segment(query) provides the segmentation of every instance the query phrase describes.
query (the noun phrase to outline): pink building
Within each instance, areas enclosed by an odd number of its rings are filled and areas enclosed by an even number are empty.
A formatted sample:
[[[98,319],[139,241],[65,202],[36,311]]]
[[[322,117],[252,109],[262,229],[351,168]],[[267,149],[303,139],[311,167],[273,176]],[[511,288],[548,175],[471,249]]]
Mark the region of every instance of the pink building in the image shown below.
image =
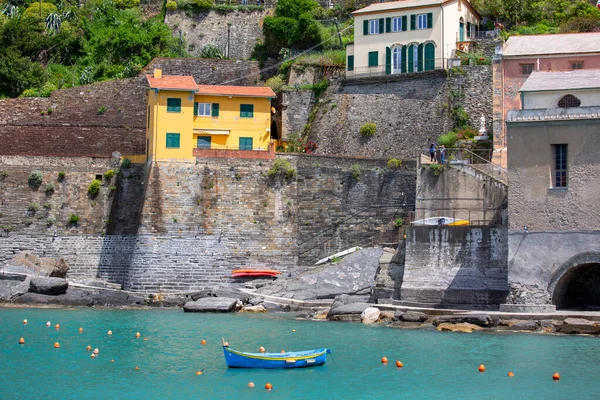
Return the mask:
[[[493,162],[507,168],[506,141],[506,129],[505,122],[508,111],[522,109],[519,90],[532,71],[561,71],[577,69],[600,69],[600,33],[574,33],[566,34],[519,36],[512,36],[502,47],[497,49],[494,61],[494,99],[493,104],[494,126],[494,151]]]

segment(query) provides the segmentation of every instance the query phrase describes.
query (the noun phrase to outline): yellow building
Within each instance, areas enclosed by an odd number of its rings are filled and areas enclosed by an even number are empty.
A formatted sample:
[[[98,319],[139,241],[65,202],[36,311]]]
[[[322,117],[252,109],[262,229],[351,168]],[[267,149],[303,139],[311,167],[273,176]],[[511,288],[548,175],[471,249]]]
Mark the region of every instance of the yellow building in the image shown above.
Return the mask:
[[[271,99],[276,97],[275,93],[268,87],[197,85],[192,76],[163,76],[161,70],[155,69],[153,75],[146,75],[149,85],[147,119],[147,152],[148,158],[155,161],[166,160],[183,160],[194,161],[196,156],[218,156],[219,151],[228,150],[226,154],[236,157],[252,158],[246,151],[265,152],[270,151]]]

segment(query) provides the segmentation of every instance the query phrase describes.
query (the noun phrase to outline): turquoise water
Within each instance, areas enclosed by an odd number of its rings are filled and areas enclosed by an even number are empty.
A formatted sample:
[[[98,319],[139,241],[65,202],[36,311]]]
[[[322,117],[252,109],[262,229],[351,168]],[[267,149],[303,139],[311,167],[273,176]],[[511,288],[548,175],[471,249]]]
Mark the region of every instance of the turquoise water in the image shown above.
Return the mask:
[[[7,399],[389,399],[600,399],[600,337],[548,336],[528,334],[466,334],[416,330],[403,330],[346,323],[296,321],[285,315],[213,314],[188,314],[175,310],[155,310],[139,311],[76,309],[0,309],[0,399]],[[251,370],[227,369],[219,342],[222,335],[235,350],[255,351],[262,345],[269,351],[300,350],[322,347],[333,348],[333,355],[324,366],[298,370]],[[90,359],[87,344],[100,350],[98,358]],[[488,370],[483,375],[476,370],[482,362]],[[403,361],[404,369],[398,369],[393,363],[397,359]],[[562,380],[554,382],[551,377],[557,370]],[[273,384],[273,390],[268,392],[263,388],[266,382]],[[387,356],[390,365],[380,364],[381,356]],[[246,386],[250,380],[257,385],[252,390]],[[19,337],[25,337],[25,345],[18,345]],[[195,372],[203,367],[204,374],[196,377]],[[514,378],[506,377],[508,370],[514,371]],[[53,349],[54,342],[60,342],[60,349]],[[45,327],[46,320],[53,324],[50,328]],[[143,338],[134,338],[138,330]],[[208,342],[203,346],[199,343],[203,338]]]

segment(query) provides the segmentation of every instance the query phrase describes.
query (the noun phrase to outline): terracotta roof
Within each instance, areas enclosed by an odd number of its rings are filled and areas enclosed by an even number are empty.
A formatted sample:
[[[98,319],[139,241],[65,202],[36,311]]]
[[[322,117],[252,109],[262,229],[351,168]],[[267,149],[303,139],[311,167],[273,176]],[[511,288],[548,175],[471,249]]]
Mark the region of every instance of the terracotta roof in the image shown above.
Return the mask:
[[[195,80],[192,76],[162,76],[162,78],[155,78],[151,75],[146,75],[150,88],[156,89],[167,90],[195,91],[197,87]]]
[[[520,89],[521,92],[538,91],[566,90],[587,89],[596,89],[600,88],[600,70],[588,69],[579,69],[567,71],[553,71],[549,72],[539,71],[533,71]]]
[[[204,85],[198,85],[198,89],[197,94],[204,95],[231,96],[254,97],[261,97],[274,98],[276,96],[272,89],[268,87],[240,86]]]
[[[570,33],[568,34],[527,35],[525,36],[511,36],[506,43],[506,47],[503,51],[503,57],[566,54],[600,53],[600,33]]]

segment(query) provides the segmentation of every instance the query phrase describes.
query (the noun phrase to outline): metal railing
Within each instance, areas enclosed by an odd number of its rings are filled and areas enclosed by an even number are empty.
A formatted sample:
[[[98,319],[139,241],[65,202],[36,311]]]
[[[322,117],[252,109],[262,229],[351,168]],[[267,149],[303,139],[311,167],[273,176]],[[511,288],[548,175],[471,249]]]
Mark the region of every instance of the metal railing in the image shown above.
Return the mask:
[[[394,68],[393,64],[386,68],[386,64],[369,67],[365,66],[354,67],[353,70],[346,70],[346,79],[381,76],[386,75],[402,75],[430,71],[435,70],[446,69],[449,59],[444,58],[440,58],[421,63],[421,70],[419,70],[419,62],[414,62],[410,67],[407,63],[403,69],[401,64],[396,66],[400,68]]]
[[[470,150],[465,148],[447,148],[443,162],[444,164],[455,165],[469,165],[479,171],[505,183],[508,181],[508,170],[496,164],[491,163],[493,153],[493,149],[474,149]],[[421,163],[425,164],[442,162],[439,147],[435,154],[434,160],[432,162],[429,152],[421,158]]]
[[[406,223],[412,226],[441,226],[451,224],[456,221],[456,226],[466,225],[473,226],[507,226],[507,216],[506,209],[490,208],[473,209],[473,208],[450,208],[446,209],[440,209],[432,210],[428,209],[418,210],[408,212]]]
[[[493,40],[498,38],[499,34],[499,30],[492,30],[490,31],[481,31],[463,32],[462,39],[459,32],[456,33],[456,42],[461,42],[477,40]]]

